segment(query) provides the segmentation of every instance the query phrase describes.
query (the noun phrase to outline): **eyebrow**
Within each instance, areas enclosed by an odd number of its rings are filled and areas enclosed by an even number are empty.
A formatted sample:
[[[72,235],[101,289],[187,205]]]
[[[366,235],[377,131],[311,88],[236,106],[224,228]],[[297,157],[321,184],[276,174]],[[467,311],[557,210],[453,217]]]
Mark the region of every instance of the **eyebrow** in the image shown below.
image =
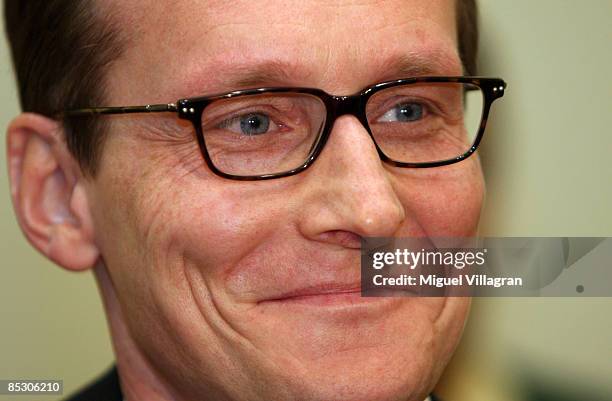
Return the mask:
[[[451,54],[439,52],[433,52],[425,54],[414,52],[393,57],[382,63],[379,81],[423,76],[450,75],[459,75],[463,74],[463,69],[457,57]]]
[[[230,87],[241,88],[283,85],[288,85],[292,82],[297,82],[306,80],[311,74],[305,67],[294,63],[278,60],[268,60],[257,64],[249,64],[234,66],[228,69],[222,81],[225,87]]]
[[[258,87],[293,86],[297,82],[304,82],[312,78],[313,71],[303,64],[283,59],[273,59],[253,63],[231,64],[218,67],[224,74],[219,74],[214,86],[222,90],[235,90]],[[379,63],[377,70],[370,79],[361,86],[365,87],[377,83],[396,79],[432,75],[461,75],[462,69],[457,56],[443,52],[412,52],[393,56]]]

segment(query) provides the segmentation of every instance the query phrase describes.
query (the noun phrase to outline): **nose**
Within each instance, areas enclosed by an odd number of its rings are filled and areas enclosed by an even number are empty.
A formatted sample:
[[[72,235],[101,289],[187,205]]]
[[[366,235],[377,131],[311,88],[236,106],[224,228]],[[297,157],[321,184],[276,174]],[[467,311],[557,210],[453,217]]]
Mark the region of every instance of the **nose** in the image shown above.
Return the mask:
[[[359,237],[380,237],[393,236],[405,220],[406,212],[397,192],[391,172],[383,165],[373,141],[366,129],[356,117],[351,115],[343,115],[336,120],[329,138],[322,152],[304,176],[306,181],[304,187],[306,200],[301,222],[301,230],[306,237],[352,247],[359,247]]]

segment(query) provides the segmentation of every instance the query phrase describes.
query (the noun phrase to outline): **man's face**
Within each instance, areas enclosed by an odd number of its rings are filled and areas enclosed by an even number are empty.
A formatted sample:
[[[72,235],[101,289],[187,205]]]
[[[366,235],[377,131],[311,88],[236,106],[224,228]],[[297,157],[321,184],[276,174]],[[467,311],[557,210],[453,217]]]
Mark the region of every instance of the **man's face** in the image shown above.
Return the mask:
[[[211,394],[213,398],[323,400],[421,399],[433,386],[458,341],[469,303],[461,298],[359,298],[360,236],[463,236],[475,234],[485,189],[477,157],[449,166],[427,169],[404,169],[382,164],[369,134],[354,116],[339,117],[323,152],[309,169],[293,177],[245,183],[217,177],[205,166],[190,125],[170,115],[113,116],[98,174],[87,189],[94,216],[96,239],[113,283],[130,335],[157,371],[187,398],[196,399],[196,394]],[[429,71],[429,75],[461,75],[458,51],[453,0],[350,1],[176,1],[171,3],[142,0],[116,3],[113,15],[127,40],[125,53],[109,68],[106,86],[110,105],[158,103],[255,86],[313,86],[337,95],[348,95],[376,82],[405,77],[408,71]],[[399,60],[412,64],[397,70]]]

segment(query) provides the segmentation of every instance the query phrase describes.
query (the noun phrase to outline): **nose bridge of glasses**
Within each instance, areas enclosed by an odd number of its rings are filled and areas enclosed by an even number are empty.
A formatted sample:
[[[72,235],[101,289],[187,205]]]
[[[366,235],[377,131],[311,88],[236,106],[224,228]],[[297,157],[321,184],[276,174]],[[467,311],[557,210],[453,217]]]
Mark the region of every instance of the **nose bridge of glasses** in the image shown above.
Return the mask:
[[[332,125],[338,117],[345,115],[354,115],[368,130],[368,126],[363,99],[361,95],[351,95],[349,96],[331,96],[330,104],[328,104],[330,117]]]

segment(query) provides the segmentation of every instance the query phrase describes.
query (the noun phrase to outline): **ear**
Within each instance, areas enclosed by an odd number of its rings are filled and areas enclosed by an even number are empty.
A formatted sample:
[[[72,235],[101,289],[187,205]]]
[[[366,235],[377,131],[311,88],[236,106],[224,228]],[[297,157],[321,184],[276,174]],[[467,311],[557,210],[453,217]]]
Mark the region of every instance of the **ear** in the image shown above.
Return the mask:
[[[93,224],[85,190],[85,180],[78,165],[66,147],[60,124],[53,120],[37,114],[25,113],[14,119],[8,127],[7,136],[7,152],[12,200],[20,227],[31,244],[51,260],[69,270],[84,270],[92,267],[98,258],[99,252],[94,240]]]

